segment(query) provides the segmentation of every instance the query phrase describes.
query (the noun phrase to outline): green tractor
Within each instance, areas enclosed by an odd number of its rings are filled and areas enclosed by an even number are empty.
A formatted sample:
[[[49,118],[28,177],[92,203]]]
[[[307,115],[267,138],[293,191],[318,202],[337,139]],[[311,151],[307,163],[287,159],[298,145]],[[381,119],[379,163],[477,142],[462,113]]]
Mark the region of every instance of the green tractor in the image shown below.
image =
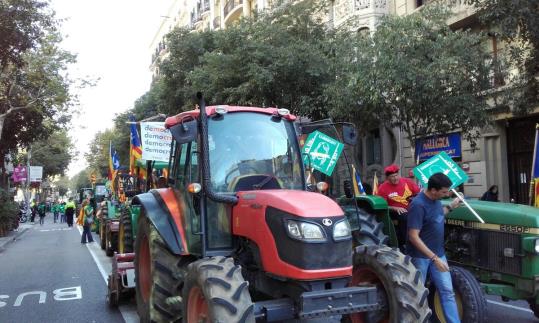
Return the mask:
[[[515,299],[516,291],[504,295],[500,293],[509,291],[509,283],[516,287],[524,277],[531,277],[529,283],[533,283],[534,276],[524,270],[520,276],[509,279],[506,272],[495,272],[483,269],[473,263],[480,259],[500,265],[502,261],[509,262],[510,258],[504,258],[504,248],[515,248],[513,257],[522,257],[527,260],[529,255],[522,255],[522,249],[501,243],[498,248],[498,236],[489,232],[481,233],[470,229],[466,231],[465,225],[473,226],[474,230],[479,228],[475,218],[465,207],[460,207],[447,216],[448,223],[455,223],[459,225],[446,226],[447,244],[446,248],[447,256],[450,260],[453,283],[460,315],[463,322],[486,322],[487,316],[486,300],[482,290],[490,294],[496,294],[504,296],[508,299]],[[355,243],[359,245],[388,245],[395,248],[402,247],[402,242],[398,241],[396,233],[399,223],[390,212],[386,201],[378,196],[354,194],[352,160],[347,151],[351,148],[346,146],[331,176],[327,176],[317,171],[312,172],[311,177],[313,187],[317,183],[327,183],[328,187],[322,193],[336,200],[345,212],[352,228]],[[515,214],[517,209],[522,210],[519,217],[515,216],[515,222],[521,222],[526,218],[522,209],[512,205],[498,213],[492,213],[495,208],[500,207],[501,203],[491,203],[472,203],[488,224],[495,219],[504,219],[507,224],[507,214]],[[336,130],[342,123],[335,123],[330,120],[304,123],[299,126],[304,137],[317,130],[328,136],[346,142],[340,138],[348,134]],[[433,314],[433,322],[445,322],[439,296],[434,287],[430,285],[429,301]],[[480,246],[489,248],[496,257],[485,259],[479,256]],[[464,243],[473,237],[474,254],[470,254],[470,246]],[[532,298],[535,305],[535,293],[531,293],[526,297],[516,297],[528,299]],[[504,277],[504,285],[493,285],[494,281],[500,282],[500,277]],[[535,254],[535,240],[529,242],[531,249]],[[462,261],[464,253],[470,257]],[[514,208],[512,213],[505,212],[512,207]],[[488,210],[484,205],[491,205]],[[493,230],[490,226],[485,230]],[[486,277],[487,271],[491,276]],[[489,234],[493,236],[485,239]],[[477,281],[476,277],[480,280],[481,284]],[[525,208],[528,213],[530,208]],[[539,215],[539,210],[534,212]],[[454,256],[460,254],[460,258]],[[522,268],[533,268],[522,266]]]
[[[131,205],[131,198],[135,195],[147,192],[153,188],[157,188],[159,179],[157,177],[157,173],[163,173],[164,170],[168,168],[168,162],[150,161],[138,159],[135,164],[135,173],[133,177],[130,181],[135,183],[134,188],[134,194],[130,191],[126,191],[127,198],[126,202],[122,204],[119,226],[118,248],[118,252],[122,254],[134,252],[134,243],[137,234],[138,220],[140,213],[140,205]]]

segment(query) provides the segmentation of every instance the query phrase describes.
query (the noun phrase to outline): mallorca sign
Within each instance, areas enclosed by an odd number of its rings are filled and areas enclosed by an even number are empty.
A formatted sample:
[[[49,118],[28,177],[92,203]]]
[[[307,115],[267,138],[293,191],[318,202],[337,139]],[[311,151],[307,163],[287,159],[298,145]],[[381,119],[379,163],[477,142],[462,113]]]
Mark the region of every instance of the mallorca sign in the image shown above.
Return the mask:
[[[305,165],[309,165],[313,168],[331,177],[331,175],[342,152],[344,145],[340,142],[318,131],[315,131],[309,135],[303,147],[303,153],[308,154],[310,157],[304,155],[303,160]]]
[[[432,157],[423,163],[413,169],[415,177],[419,179],[426,188],[430,176],[436,173],[442,173],[448,176],[452,182],[451,189],[455,188],[468,180],[468,175],[450,158],[448,154],[444,152],[441,152],[437,155]]]

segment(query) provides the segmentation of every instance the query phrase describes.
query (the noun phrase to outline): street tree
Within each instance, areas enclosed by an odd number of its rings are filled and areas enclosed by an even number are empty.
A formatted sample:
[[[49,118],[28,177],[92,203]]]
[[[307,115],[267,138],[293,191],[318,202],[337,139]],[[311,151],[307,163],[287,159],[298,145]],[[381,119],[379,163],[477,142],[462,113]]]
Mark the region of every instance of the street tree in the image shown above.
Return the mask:
[[[508,43],[505,53],[507,57],[507,70],[515,69],[519,72],[508,74],[508,83],[505,89],[505,96],[513,110],[517,114],[525,114],[538,106],[539,90],[539,0],[521,0],[517,2],[510,0],[459,0],[475,6],[478,11],[478,15],[483,23],[493,30],[494,36]]]
[[[488,55],[482,48],[483,34],[466,31],[454,31],[445,23],[449,13],[445,7],[429,6],[419,12],[402,17],[386,16],[371,37],[352,36],[357,44],[354,69],[350,74],[351,78],[349,84],[356,88],[360,100],[356,105],[362,115],[373,114],[387,125],[400,127],[411,142],[429,135],[444,134],[458,129],[474,148],[479,135],[479,129],[489,123],[489,109],[486,94],[491,85],[489,75],[492,67]]]
[[[32,151],[30,164],[32,165],[43,166],[43,177],[52,180],[53,177],[58,176],[63,176],[75,154],[75,149],[73,144],[66,131],[64,130],[58,130],[53,133],[46,139],[34,142],[31,146]]]
[[[70,187],[71,191],[75,193],[79,191],[82,187],[83,188],[91,187],[90,176],[91,170],[87,168],[85,168],[78,173],[72,177],[70,179]]]

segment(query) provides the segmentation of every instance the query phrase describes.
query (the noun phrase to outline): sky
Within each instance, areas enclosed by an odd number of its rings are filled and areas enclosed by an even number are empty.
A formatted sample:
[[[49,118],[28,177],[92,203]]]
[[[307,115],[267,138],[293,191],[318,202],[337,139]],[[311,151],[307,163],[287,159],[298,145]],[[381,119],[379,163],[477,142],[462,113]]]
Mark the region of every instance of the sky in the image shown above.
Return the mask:
[[[74,0],[51,0],[50,5],[56,12],[56,18],[64,19],[61,29],[64,39],[61,46],[77,55],[77,63],[70,67],[69,72],[72,78],[81,78],[88,77],[99,80],[96,86],[80,90],[71,89],[79,95],[79,114],[73,118],[70,133],[79,156],[71,162],[67,174],[72,177],[87,166],[83,154],[88,151],[88,145],[94,137],[96,133],[112,127],[114,115],[133,107],[135,100],[149,90],[151,79],[150,67],[152,50],[150,45],[171,4],[173,0],[94,0],[90,1]]]

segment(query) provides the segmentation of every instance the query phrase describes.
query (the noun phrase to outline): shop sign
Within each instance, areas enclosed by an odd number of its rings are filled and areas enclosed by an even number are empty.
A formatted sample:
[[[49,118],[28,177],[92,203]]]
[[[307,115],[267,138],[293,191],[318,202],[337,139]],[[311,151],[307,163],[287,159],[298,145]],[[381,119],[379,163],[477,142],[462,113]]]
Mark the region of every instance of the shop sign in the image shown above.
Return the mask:
[[[418,155],[420,160],[426,160],[436,155],[442,151],[446,153],[452,158],[460,157],[462,156],[461,145],[461,137],[460,133],[456,132],[451,134],[431,136],[421,139],[417,139],[415,143],[416,159]]]

